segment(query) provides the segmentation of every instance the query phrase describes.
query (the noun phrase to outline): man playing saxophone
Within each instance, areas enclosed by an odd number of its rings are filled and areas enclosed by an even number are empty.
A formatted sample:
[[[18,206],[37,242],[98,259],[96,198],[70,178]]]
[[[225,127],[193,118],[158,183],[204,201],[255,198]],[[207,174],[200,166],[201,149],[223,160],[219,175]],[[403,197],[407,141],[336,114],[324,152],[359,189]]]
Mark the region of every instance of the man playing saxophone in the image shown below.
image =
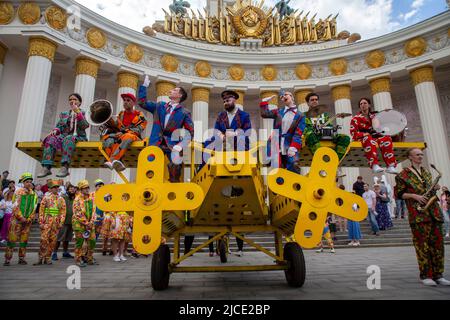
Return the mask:
[[[147,125],[147,121],[143,113],[134,109],[136,98],[132,93],[121,94],[124,109],[117,117],[117,119],[113,119],[104,125],[103,126],[103,131],[101,134],[101,140],[106,153],[110,158],[110,162],[105,163],[106,167],[112,170],[114,169],[119,172],[124,171],[126,168],[121,160],[133,142],[142,140],[142,135]]]
[[[434,195],[441,188],[438,184],[439,176],[434,182],[429,170],[422,166],[424,155],[421,149],[411,149],[408,153],[409,160],[411,161],[411,166],[403,170],[400,174],[396,176],[396,183],[395,192],[397,199],[403,199],[406,201],[409,213],[409,221],[413,236],[413,240],[416,252],[420,273],[420,278],[425,286],[435,286],[438,284],[446,286],[450,286],[450,282],[443,277],[444,271],[444,252],[443,225],[444,219],[441,210],[437,201],[433,202]]]

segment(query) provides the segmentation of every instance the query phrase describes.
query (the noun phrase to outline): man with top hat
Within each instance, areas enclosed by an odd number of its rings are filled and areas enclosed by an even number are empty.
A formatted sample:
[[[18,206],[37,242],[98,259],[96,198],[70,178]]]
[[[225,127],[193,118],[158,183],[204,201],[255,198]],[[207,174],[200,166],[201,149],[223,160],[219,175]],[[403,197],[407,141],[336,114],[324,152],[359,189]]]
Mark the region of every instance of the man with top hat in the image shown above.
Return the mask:
[[[93,256],[96,243],[95,238],[95,230],[94,223],[96,218],[95,215],[94,204],[90,189],[89,183],[86,179],[78,183],[79,194],[75,199],[73,206],[73,216],[72,223],[76,241],[75,250],[75,254],[76,264],[81,267],[85,267],[86,263],[82,260],[84,243],[87,242],[87,263],[91,265],[95,264]]]
[[[56,244],[57,236],[65,221],[66,211],[66,204],[63,198],[58,193],[60,187],[58,183],[52,181],[49,186],[50,192],[49,194],[45,195],[41,202],[39,213],[39,221],[41,232],[41,238],[39,256],[39,260],[35,265],[52,265],[51,256]]]
[[[118,116],[102,127],[101,140],[106,153],[110,159],[110,161],[105,163],[106,167],[112,170],[114,169],[119,172],[123,172],[126,168],[121,160],[133,142],[140,141],[147,125],[147,121],[143,113],[134,109],[136,102],[136,96],[130,93],[120,95],[122,96],[124,110],[120,112]]]
[[[31,173],[24,173],[18,181],[23,184],[23,188],[19,188],[14,195],[13,213],[11,219],[7,247],[5,253],[5,266],[9,266],[12,259],[15,246],[18,241],[19,243],[19,265],[26,265],[27,263],[25,259],[29,235],[33,219],[37,204],[38,197],[32,189],[33,187],[33,177]]]
[[[274,134],[278,135],[278,141],[274,141],[273,140],[273,134],[268,144],[270,158],[276,157],[279,153],[281,160],[280,158],[281,167],[295,173],[300,173],[300,169],[297,165],[300,158],[300,152],[302,148],[302,137],[306,127],[306,118],[304,114],[299,111],[298,107],[295,103],[294,97],[291,92],[282,92],[280,95],[282,100],[285,105],[283,108],[278,108],[270,111],[269,102],[277,96],[274,96],[263,99],[260,105],[261,115],[263,119],[274,119]],[[272,145],[273,142],[277,150],[273,150]]]
[[[192,121],[191,114],[182,104],[189,98],[186,90],[181,87],[177,87],[168,93],[170,101],[156,103],[147,100],[147,89],[150,84],[149,76],[146,76],[144,83],[139,89],[138,103],[141,108],[152,113],[154,117],[153,128],[150,138],[149,145],[161,148],[169,160],[168,168],[171,182],[175,183],[180,182],[182,170],[181,160],[183,156],[183,148],[188,146],[194,134],[194,125]],[[181,141],[179,135],[181,129],[185,130],[185,134]]]
[[[229,89],[221,94],[225,110],[219,114],[215,124],[213,142],[215,140],[216,150],[222,151],[223,142],[233,142],[232,146],[233,146],[232,150],[239,151],[249,151],[249,137],[252,126],[251,124],[250,115],[237,107],[236,102],[240,97],[238,93]]]

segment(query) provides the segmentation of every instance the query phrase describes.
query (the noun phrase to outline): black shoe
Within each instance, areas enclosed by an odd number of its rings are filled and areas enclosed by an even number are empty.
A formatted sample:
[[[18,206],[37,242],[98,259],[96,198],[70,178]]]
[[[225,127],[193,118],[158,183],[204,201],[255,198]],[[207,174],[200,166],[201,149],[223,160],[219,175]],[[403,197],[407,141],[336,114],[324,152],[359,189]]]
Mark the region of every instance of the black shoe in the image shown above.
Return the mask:
[[[105,252],[104,250],[102,253],[103,256],[106,256],[107,254],[106,250]]]
[[[33,264],[33,266],[38,266],[43,265],[43,264],[42,260],[37,261],[39,262]],[[20,262],[19,263],[20,265]]]
[[[3,265],[4,266],[10,266],[10,262],[9,261],[5,261]]]
[[[113,251],[109,251],[109,256],[113,256],[114,255]]]
[[[25,260],[21,259],[22,260],[19,260],[18,264],[21,265],[28,265],[28,264]]]

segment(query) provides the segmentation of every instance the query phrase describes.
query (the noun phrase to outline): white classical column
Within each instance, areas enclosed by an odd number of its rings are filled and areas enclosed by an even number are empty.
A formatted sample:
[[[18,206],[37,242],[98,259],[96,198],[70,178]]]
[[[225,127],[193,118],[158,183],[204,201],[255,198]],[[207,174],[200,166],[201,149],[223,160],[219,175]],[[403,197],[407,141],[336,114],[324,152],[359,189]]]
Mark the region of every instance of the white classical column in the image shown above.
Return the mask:
[[[1,82],[2,76],[4,63],[5,59],[8,49],[4,44],[0,42],[0,80]]]
[[[425,141],[428,146],[427,151],[428,162],[435,165],[442,173],[441,185],[448,185],[450,182],[450,166],[449,143],[443,120],[443,115],[440,108],[439,99],[434,81],[433,66],[426,66],[412,70],[410,73],[415,90],[421,122],[424,134]]]
[[[96,82],[98,71],[100,66],[99,62],[93,59],[83,56],[76,59],[76,75],[74,92],[80,94],[83,100],[81,108],[86,111],[89,106],[94,102],[94,98]],[[76,184],[80,181],[86,178],[86,169],[71,169],[69,178],[72,183]],[[94,140],[99,140],[99,137],[94,137],[91,140],[91,127],[86,132],[89,141]]]
[[[201,87],[197,87],[192,89],[193,113],[192,115],[194,124],[194,135],[193,140],[200,143],[204,142],[208,137],[206,136],[209,126],[209,108],[210,92],[210,88]]]
[[[313,89],[309,88],[305,88],[303,89],[299,89],[295,91],[295,96],[296,102],[299,107],[299,110],[304,113],[305,113],[309,111],[309,107],[306,101],[306,98],[308,94],[313,93]]]
[[[17,142],[25,142],[40,141],[42,128],[51,71],[54,58],[57,47],[57,44],[43,37],[31,37],[29,41],[29,56],[20,105],[18,111],[18,118],[14,137],[9,170],[16,181],[24,172],[30,172],[34,174],[36,170],[36,161],[14,147]]]
[[[114,114],[119,114],[123,109],[123,99],[120,95],[130,93],[136,96],[137,89],[138,85],[139,77],[138,75],[127,71],[123,71],[118,73],[117,77],[118,87],[117,99],[115,102],[116,108]],[[112,174],[111,182],[112,181],[118,184],[122,184],[123,181],[118,174],[114,171]],[[132,170],[128,169],[121,173],[130,181],[131,177],[131,171]]]
[[[352,114],[351,95],[351,85],[340,85],[332,88],[332,94],[333,100],[335,104],[335,114],[344,113],[348,113]],[[357,178],[360,174],[359,168],[344,168],[343,171],[346,176],[343,179],[343,183],[346,188],[346,190],[351,191],[353,187],[354,182],[356,182]],[[338,125],[342,126],[340,133],[350,135],[350,128],[351,118],[347,118],[345,119],[338,119],[337,122]]]

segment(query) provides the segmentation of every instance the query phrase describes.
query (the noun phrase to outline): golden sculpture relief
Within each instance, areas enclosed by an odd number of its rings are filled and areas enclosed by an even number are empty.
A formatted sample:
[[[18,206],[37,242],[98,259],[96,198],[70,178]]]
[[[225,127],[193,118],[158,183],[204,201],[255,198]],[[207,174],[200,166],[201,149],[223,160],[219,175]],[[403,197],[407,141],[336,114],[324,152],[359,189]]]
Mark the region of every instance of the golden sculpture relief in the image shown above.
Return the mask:
[[[29,2],[25,2],[20,5],[18,10],[18,14],[20,19],[24,24],[29,25],[33,25],[37,23],[40,19],[41,15],[41,10],[39,6],[37,4]]]
[[[15,12],[14,7],[10,2],[6,2],[2,1],[1,3],[0,1],[0,25],[5,25],[9,24],[14,20],[15,16]]]
[[[39,56],[44,57],[48,59],[52,62],[53,62],[57,47],[57,44],[52,41],[47,39],[48,38],[40,37],[31,37],[29,41],[29,54],[28,52],[29,57],[34,56]]]
[[[297,77],[301,80],[306,80],[310,78],[312,74],[312,68],[307,64],[298,64],[296,68],[296,73]]]
[[[245,93],[244,91],[236,90],[235,91],[239,94],[239,98],[236,102],[237,106],[238,105],[244,106],[245,97]]]
[[[179,62],[177,58],[173,56],[169,55],[164,55],[161,59],[161,64],[164,70],[170,72],[176,72],[179,66]]]
[[[390,93],[391,91],[391,80],[388,78],[378,78],[380,79],[375,79],[371,81],[370,82],[371,92],[372,90],[372,95],[377,95],[375,94],[386,92]]]
[[[128,72],[119,72],[117,76],[118,87],[121,88],[130,88],[136,91],[138,87],[139,77],[138,75]]]
[[[6,54],[8,50],[8,49],[5,45],[0,42],[0,64],[2,64],[3,65],[5,60]]]
[[[195,68],[197,75],[204,78],[209,77],[212,71],[211,67],[209,63],[205,61],[200,61],[196,63]]]
[[[156,88],[157,96],[160,97],[164,97],[168,96],[169,92],[177,87],[176,86],[176,85],[172,83],[164,81],[162,81],[156,83]]]
[[[305,89],[303,90],[299,90],[295,92],[295,96],[296,102],[298,105],[307,103],[306,102],[306,99],[307,95],[313,92],[313,91],[309,89]]]
[[[427,44],[425,40],[421,37],[416,37],[416,38],[409,40],[405,45],[405,53],[406,53],[408,57],[412,58],[417,57],[422,55],[426,52],[427,48]]]
[[[87,39],[89,44],[92,48],[99,49],[103,48],[106,44],[107,42],[107,38],[104,32],[97,28],[93,27],[88,30],[86,34]]]
[[[413,86],[416,86],[422,83],[427,82],[434,82],[434,71],[432,66],[425,66],[427,67],[423,67],[413,70],[410,74],[412,81]]]
[[[59,30],[63,30],[67,25],[67,19],[68,19],[66,11],[56,6],[50,6],[46,11],[45,13],[46,19],[49,25],[54,29]]]
[[[264,47],[297,45],[337,40],[337,16],[331,15],[325,19],[316,20],[317,14],[309,18],[309,12],[305,15],[303,11],[291,9],[287,10],[287,4],[268,8],[264,4],[264,0],[240,0],[222,10],[218,16],[211,15],[207,11],[203,14],[199,11],[195,13],[192,9],[190,13],[183,9],[177,10],[176,6],[172,5],[169,12],[163,9],[165,16],[164,29],[157,32],[162,32],[176,36],[197,41],[205,41],[212,44],[220,44],[234,46],[241,46],[241,39],[262,39]],[[355,37],[354,42],[360,39]],[[147,28],[151,35],[151,30]]]
[[[264,91],[262,92],[261,93],[261,99],[270,98],[268,97],[276,96],[271,100],[269,102],[270,105],[274,105],[278,106],[279,100],[278,95],[279,97],[279,93],[274,91]]]
[[[232,80],[236,81],[240,81],[244,78],[245,74],[245,70],[239,65],[234,65],[229,68],[229,74]]]
[[[339,58],[341,59],[336,59],[332,60],[329,66],[330,71],[333,75],[338,76],[343,75],[347,73],[347,69],[348,65],[346,60],[343,58]]]
[[[369,67],[375,69],[373,68],[378,68],[384,65],[386,60],[386,58],[384,52],[380,50],[376,50],[371,52],[366,56],[366,62]]]
[[[346,99],[350,100],[351,98],[351,87],[348,85],[344,85],[340,86],[332,88],[332,93],[333,101],[335,102],[342,99]]]
[[[263,78],[267,81],[272,81],[276,80],[278,73],[277,69],[273,66],[266,66],[261,70],[261,74]]]
[[[100,67],[100,63],[97,61],[87,57],[80,57],[76,59],[76,73],[75,71],[76,76],[81,75],[87,75],[92,77],[96,79],[98,74],[98,71]]]
[[[210,97],[210,89],[206,88],[196,88],[192,89],[192,100],[194,103],[197,102],[204,102],[209,103]]]
[[[143,59],[144,53],[143,49],[139,46],[135,44],[130,44],[126,47],[125,52],[126,56],[129,61],[132,62],[137,63]]]

